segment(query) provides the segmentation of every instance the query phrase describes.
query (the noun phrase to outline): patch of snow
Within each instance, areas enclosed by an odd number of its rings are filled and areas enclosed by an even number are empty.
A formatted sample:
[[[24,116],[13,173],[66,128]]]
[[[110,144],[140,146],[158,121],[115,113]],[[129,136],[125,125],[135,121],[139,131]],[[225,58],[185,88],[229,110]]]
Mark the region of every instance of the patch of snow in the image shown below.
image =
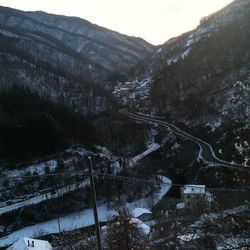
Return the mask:
[[[90,153],[91,152],[83,148],[78,148],[76,149],[69,149],[68,152],[74,153],[78,153],[79,155],[83,157],[84,156],[88,156]]]
[[[131,215],[133,209],[140,207],[143,207],[148,209],[152,209],[152,207],[158,203],[169,190],[170,189],[172,185],[172,181],[168,178],[164,176],[158,175],[158,180],[159,178],[161,182],[160,186],[160,190],[154,194],[141,199],[137,200],[133,202],[127,202],[125,205],[125,207]]]
[[[249,81],[248,83],[240,82],[242,81],[237,81],[234,85],[235,88],[236,86],[241,88],[243,90],[247,92],[250,92],[250,86],[248,86],[247,87],[247,83],[249,85]]]
[[[119,161],[114,161],[113,163],[112,161],[111,168],[113,172],[113,174],[118,174],[122,169],[120,164]]]
[[[141,208],[142,207],[138,208],[134,208],[131,213],[131,215],[135,218],[137,218],[143,214],[151,214],[153,213],[149,210],[145,208]]]
[[[247,157],[247,155],[244,159],[244,161],[242,165],[248,167],[249,166],[250,158],[250,157]]]
[[[171,148],[171,150],[175,150],[179,148],[180,147],[180,143],[179,145],[176,141],[175,143]]]
[[[215,197],[208,191],[206,191],[205,198],[207,201],[207,202],[211,203],[215,201]]]
[[[212,132],[214,131],[221,126],[222,122],[222,119],[220,118],[216,119],[218,120],[214,120],[207,123],[207,124],[205,125],[210,127]]]
[[[162,52],[162,48],[159,49],[154,53],[159,54]]]
[[[178,58],[179,57],[173,57],[175,58],[171,58],[167,60],[167,64],[170,65],[173,63],[177,62]]]
[[[132,166],[137,163],[137,162],[145,157],[154,151],[158,150],[160,147],[160,145],[156,143],[153,143],[147,150],[140,154],[136,156],[131,159],[131,164]]]
[[[46,166],[50,168],[49,169],[50,171],[54,171],[56,169],[57,165],[57,161],[55,160],[49,160],[49,161],[36,164],[30,165],[22,169],[13,170],[9,170],[6,174],[9,178],[17,177],[21,177],[27,174],[31,174],[43,175],[45,174]]]
[[[244,238],[230,237],[232,238],[227,238],[222,240],[222,242],[218,243],[216,247],[217,250],[235,249],[247,250],[249,249],[250,239],[248,238]],[[231,248],[228,248],[229,247]]]
[[[185,244],[183,243],[188,242],[192,240],[200,238],[200,236],[198,234],[190,233],[189,234],[181,235],[177,237],[180,241],[181,244]]]
[[[188,47],[195,42],[194,37],[193,39],[193,34],[191,34],[188,38],[188,40],[186,42],[186,46]]]
[[[183,203],[177,203],[176,205],[176,209],[181,209],[185,208],[185,204]]]
[[[99,156],[103,158],[105,158],[111,160],[112,158],[112,153],[108,148],[97,145],[94,147],[100,151]]]
[[[203,214],[200,218],[200,219],[195,222],[195,223],[190,226],[193,227],[199,227],[208,222],[215,222],[216,224],[216,220],[220,218],[220,219],[232,214],[236,214],[244,212],[250,209],[248,205],[245,205],[234,208],[225,210],[221,212],[215,213]]]
[[[148,132],[147,138],[145,143],[147,148],[150,148],[152,144],[156,143],[155,142],[155,137],[157,134],[158,133],[157,130],[151,128],[149,134]]]
[[[172,186],[172,181],[168,178],[165,176],[158,175],[158,178],[161,180],[162,184],[159,192],[158,193],[157,197],[155,199],[155,204],[159,202],[163,197],[170,189]]]
[[[131,218],[131,222],[137,225],[138,228],[141,229],[144,234],[147,235],[150,233],[151,229],[151,228],[140,220],[136,218]]]
[[[188,57],[189,51],[190,53],[190,48],[189,48],[183,52],[180,56],[183,60],[187,55]]]
[[[240,155],[242,155],[250,150],[250,148],[247,141],[245,141],[241,144],[242,143],[238,142],[234,144],[235,148]]]

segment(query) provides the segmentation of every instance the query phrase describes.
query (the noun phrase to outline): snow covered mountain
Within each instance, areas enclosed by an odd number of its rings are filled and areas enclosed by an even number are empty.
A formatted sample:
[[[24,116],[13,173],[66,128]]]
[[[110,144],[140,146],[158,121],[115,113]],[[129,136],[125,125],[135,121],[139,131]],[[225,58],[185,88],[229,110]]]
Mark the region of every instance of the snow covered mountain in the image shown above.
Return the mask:
[[[249,150],[244,150],[244,154],[237,149],[237,144],[244,148],[250,139],[249,135],[250,107],[250,37],[250,0],[235,0],[223,9],[202,19],[200,25],[195,29],[170,40],[160,47],[146,62],[142,62],[137,68],[138,75],[144,74],[144,79],[147,79],[150,73],[151,79],[149,97],[147,101],[142,98],[137,104],[142,112],[155,111],[157,115],[167,117],[168,121],[184,124],[190,128],[198,128],[204,133],[196,134],[212,144],[216,144],[224,158],[244,162],[249,160]]]
[[[202,19],[200,25],[194,30],[172,39],[167,42],[160,48],[148,59],[146,63],[142,63],[138,69],[139,72],[150,72],[154,77],[151,87],[150,93],[153,104],[157,106],[161,112],[166,113],[170,112],[173,116],[175,120],[193,120],[197,119],[201,122],[207,123],[215,119],[229,119],[233,118],[243,120],[250,120],[249,103],[249,87],[250,81],[249,77],[250,69],[249,59],[250,39],[250,0],[236,0],[226,7],[219,11],[209,16]]]
[[[154,242],[165,247],[180,246],[191,237],[194,244],[184,246],[191,249],[201,249],[201,243],[207,248],[207,238],[211,239],[211,244],[221,246],[220,235],[227,239],[235,234],[236,240],[249,235],[249,222],[245,231],[234,227],[240,220],[239,214],[245,218],[249,217],[249,171],[233,169],[203,161],[201,157],[207,153],[201,139],[212,145],[212,159],[218,158],[248,166],[250,162],[250,25],[250,0],[236,0],[225,8],[203,19],[196,29],[168,41],[157,49],[141,39],[125,36],[74,17],[66,17],[37,12],[26,12],[0,7],[0,95],[0,177],[0,237],[1,247],[11,244],[23,233],[33,237],[93,225],[89,207],[91,197],[87,172],[92,156],[94,172],[98,174],[96,182],[101,221],[107,221],[107,205],[129,204],[152,206],[155,200],[163,198],[161,203],[154,207],[156,221]],[[207,190],[211,191],[212,210],[222,209],[226,212],[205,215],[204,220],[193,217],[189,222],[177,213],[172,214],[179,202],[179,186],[186,183],[206,185]],[[238,211],[224,209],[242,204],[248,203],[228,224],[215,227],[217,220]],[[118,113],[112,111],[121,108],[117,101],[132,112],[143,112],[146,116],[138,115],[122,116],[129,113],[124,110]],[[197,234],[192,225],[204,226],[205,231]],[[213,219],[211,232],[207,231],[206,218]],[[158,178],[163,175],[169,177],[172,181],[159,182]],[[156,116],[170,125],[150,118],[150,114]],[[173,182],[173,187],[168,197],[163,196]],[[90,116],[84,121],[77,112]],[[131,68],[134,76],[127,80]],[[22,87],[18,90],[18,84],[27,85],[27,89]],[[66,104],[58,107],[53,101]],[[69,104],[76,113],[66,109]],[[196,215],[211,210],[207,208]],[[37,91],[47,98],[40,98]],[[15,157],[16,164],[9,163]],[[173,224],[174,219],[179,223]]]
[[[177,37],[172,38],[162,45],[152,56],[148,58],[146,63],[141,61],[140,67],[137,69],[141,70],[146,67],[147,71],[157,71],[163,69],[167,66],[185,58],[189,53],[192,48],[198,43],[203,41],[214,35],[222,29],[237,21],[237,20],[241,20],[244,16],[246,17],[249,10],[249,0],[236,0],[222,9],[208,16],[201,19],[199,24],[197,28],[191,31],[185,33]]]
[[[154,51],[154,47],[142,39],[128,36],[100,27],[85,20],[75,17],[68,17],[49,14],[42,12],[25,12],[8,8],[0,7],[0,15],[1,29],[3,34],[16,37],[24,39],[32,40],[41,46],[45,46],[51,48],[55,48],[72,57],[78,57],[78,60],[87,67],[98,71],[102,70],[104,75],[111,72],[117,71],[121,71],[125,72],[134,66],[152,52]]]
[[[11,82],[19,82],[31,86],[40,91],[50,95],[55,99],[59,99],[63,98],[79,111],[85,114],[90,113],[94,113],[106,110],[112,101],[112,96],[108,94],[105,89],[108,85],[106,80],[119,73],[125,74],[140,61],[154,51],[154,46],[139,38],[126,36],[110,30],[100,27],[80,18],[54,15],[41,12],[25,12],[0,6],[0,36],[1,46],[0,51],[1,77],[1,84],[8,84]]]

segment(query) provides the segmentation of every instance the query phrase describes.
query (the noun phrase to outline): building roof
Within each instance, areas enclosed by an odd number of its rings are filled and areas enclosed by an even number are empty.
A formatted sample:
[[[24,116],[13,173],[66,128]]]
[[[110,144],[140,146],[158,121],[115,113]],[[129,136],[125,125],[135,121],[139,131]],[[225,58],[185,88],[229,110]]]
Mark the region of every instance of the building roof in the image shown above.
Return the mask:
[[[52,250],[52,246],[51,245],[48,241],[40,240],[29,238],[24,237],[15,242],[12,246],[10,246],[7,250],[42,250]]]
[[[145,208],[134,208],[131,213],[134,218],[137,218],[143,214],[151,214],[153,213],[149,210]]]
[[[177,203],[176,205],[176,209],[181,209],[185,208],[185,203]]]
[[[206,190],[206,186],[204,185],[185,185],[184,188],[183,193],[186,194],[205,194]]]

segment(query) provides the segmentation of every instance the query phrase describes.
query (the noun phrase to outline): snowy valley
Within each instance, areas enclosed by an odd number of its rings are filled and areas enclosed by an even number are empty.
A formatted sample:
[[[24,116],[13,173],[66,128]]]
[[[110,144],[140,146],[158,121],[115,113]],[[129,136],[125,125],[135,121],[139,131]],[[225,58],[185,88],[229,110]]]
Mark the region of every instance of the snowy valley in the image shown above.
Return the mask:
[[[111,245],[123,240],[120,236],[126,231],[132,245],[127,249],[250,249],[250,243],[250,77],[250,0],[234,0],[231,4],[201,20],[197,28],[172,39],[159,46],[154,46],[140,38],[131,37],[96,25],[80,18],[55,15],[42,12],[26,12],[0,6],[0,230],[0,249],[5,249],[24,237],[36,238],[48,240],[54,249],[96,249],[95,222],[93,212],[93,198],[90,175],[94,178],[102,244],[104,249],[111,249]],[[92,166],[93,174],[89,173]]]

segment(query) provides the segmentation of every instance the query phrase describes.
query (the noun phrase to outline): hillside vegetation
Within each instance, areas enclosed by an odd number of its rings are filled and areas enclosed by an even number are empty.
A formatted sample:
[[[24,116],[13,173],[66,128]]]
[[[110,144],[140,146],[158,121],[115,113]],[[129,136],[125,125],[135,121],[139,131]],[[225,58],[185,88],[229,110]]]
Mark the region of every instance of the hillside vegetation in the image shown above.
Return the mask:
[[[46,155],[55,153],[73,144],[77,143],[85,146],[89,146],[95,144],[95,130],[90,121],[84,118],[79,114],[74,112],[64,104],[55,104],[46,97],[42,96],[35,92],[30,90],[26,87],[15,85],[1,89],[0,94],[0,158],[2,162],[9,163],[15,163],[35,159]]]

